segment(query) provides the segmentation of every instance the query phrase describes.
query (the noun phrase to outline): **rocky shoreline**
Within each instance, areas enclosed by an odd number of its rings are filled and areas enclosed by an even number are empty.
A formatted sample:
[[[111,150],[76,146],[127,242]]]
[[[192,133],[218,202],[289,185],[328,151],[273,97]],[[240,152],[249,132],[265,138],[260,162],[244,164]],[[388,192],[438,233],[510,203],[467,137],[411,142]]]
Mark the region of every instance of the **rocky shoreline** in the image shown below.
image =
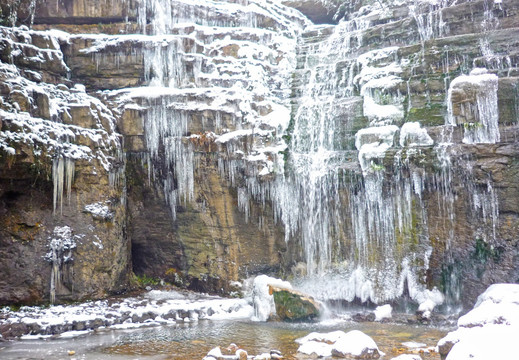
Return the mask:
[[[172,324],[178,322],[188,322],[222,318],[229,319],[250,317],[253,309],[246,299],[228,299],[202,294],[197,294],[185,291],[167,291],[151,290],[139,296],[124,298],[115,298],[70,305],[62,305],[47,307],[31,307],[25,306],[16,311],[6,308],[0,309],[0,339],[9,340],[17,338],[23,339],[42,338],[57,336],[69,337],[86,333],[101,328],[123,329],[144,326],[154,326]]]
[[[241,298],[225,298],[176,289],[174,290],[152,290],[136,295],[67,305],[45,306],[23,306],[18,309],[7,307],[0,309],[0,340],[31,339],[57,337],[75,337],[99,329],[125,329],[141,327],[167,325],[205,320],[234,319],[247,319],[260,320],[255,316],[254,301],[251,297]],[[322,316],[360,323],[367,322],[376,322],[415,325],[428,325],[444,327],[454,327],[456,317],[435,313],[428,320],[411,313],[393,313],[386,317],[377,318],[377,310],[365,308],[346,312],[327,309]]]

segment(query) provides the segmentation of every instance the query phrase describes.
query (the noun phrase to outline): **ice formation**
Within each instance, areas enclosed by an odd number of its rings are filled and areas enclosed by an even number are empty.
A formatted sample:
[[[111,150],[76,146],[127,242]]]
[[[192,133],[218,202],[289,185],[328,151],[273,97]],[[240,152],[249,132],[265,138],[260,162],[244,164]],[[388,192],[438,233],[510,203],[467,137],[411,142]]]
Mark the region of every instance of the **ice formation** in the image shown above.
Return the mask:
[[[267,276],[268,275],[258,275],[253,281],[252,298],[254,310],[254,316],[251,318],[256,321],[267,321],[271,316],[276,314],[276,311],[273,296],[269,292],[269,285],[275,286],[277,287],[290,289],[293,287],[289,282]]]
[[[392,309],[391,305],[387,304],[386,305],[378,306],[375,310],[374,312],[375,316],[375,321],[380,321],[384,319],[390,319],[392,316]]]
[[[174,218],[177,206],[192,203],[195,194],[196,144],[202,137],[215,143],[222,154],[217,161],[220,174],[236,187],[238,206],[248,222],[252,202],[272,205],[275,219],[284,225],[286,242],[300,242],[308,276],[300,286],[309,286],[317,297],[382,302],[402,295],[406,283],[414,299],[421,305],[431,297],[435,306],[443,300],[435,291],[427,290],[418,274],[426,272],[431,254],[426,221],[428,216],[422,194],[438,184],[441,189],[441,207],[448,218],[452,218],[451,162],[447,142],[436,144],[418,122],[402,123],[411,103],[401,92],[407,60],[399,59],[399,47],[393,46],[357,54],[365,44],[362,33],[383,10],[376,5],[365,7],[354,20],[342,20],[334,28],[315,27],[315,32],[322,35],[322,41],[298,40],[301,30],[310,24],[294,11],[278,4],[250,1],[247,6],[241,3],[202,1],[193,4],[183,1],[146,0],[142,2],[139,17],[143,35],[80,35],[93,41],[91,47],[82,51],[102,62],[112,58],[103,54],[111,49],[139,44],[143,51],[146,87],[111,91],[107,96],[120,102],[122,108],[135,108],[144,115],[151,178],[163,189]],[[441,12],[448,1],[413,2],[410,11],[415,20],[421,43],[446,34]],[[412,163],[435,144],[442,170],[432,185],[424,170]],[[335,239],[346,231],[353,241],[346,260],[336,253]],[[474,206],[491,219],[497,212],[482,205],[490,192],[474,192]],[[354,130],[348,115],[360,110],[369,122],[369,128]],[[292,81],[299,83],[297,104],[290,104]],[[361,166],[357,174],[349,168],[354,150]],[[349,148],[340,142],[355,134],[355,148]],[[397,249],[396,243],[409,240],[409,250]],[[412,249],[410,238],[421,241],[420,249]],[[276,30],[264,26],[261,19],[269,19]],[[413,229],[417,223],[424,223],[419,230]],[[351,218],[345,226],[340,218]],[[473,73],[472,77],[491,76]],[[190,133],[194,126],[200,134]]]
[[[62,282],[61,273],[63,265],[74,260],[73,259],[72,251],[76,248],[76,242],[74,237],[72,234],[72,229],[67,226],[56,226],[53,231],[53,235],[49,239],[49,250],[45,257],[51,264],[50,291],[50,301],[53,305],[55,301],[56,291],[59,291],[59,287],[62,286]]]
[[[66,189],[66,194],[67,198],[70,198],[71,190],[74,174],[74,161],[68,158],[64,158],[60,156],[54,159],[52,169],[53,191],[53,209],[55,214],[58,203],[61,215],[63,211],[63,195]]]
[[[400,47],[392,46],[366,52],[362,33],[384,9],[375,4],[364,7],[353,20],[342,20],[334,27],[314,27],[296,11],[274,2],[253,0],[245,2],[201,0],[189,1],[142,0],[139,4],[139,22],[142,34],[126,35],[68,35],[57,32],[47,33],[53,41],[85,40],[92,44],[81,53],[92,57],[99,66],[118,57],[117,48],[139,49],[143,58],[145,86],[104,92],[103,97],[119,104],[118,111],[135,110],[143,116],[150,174],[149,179],[161,187],[174,219],[178,206],[193,205],[197,164],[197,141],[203,138],[217,146],[219,172],[237,191],[238,206],[248,221],[252,202],[272,206],[275,219],[283,225],[287,242],[299,242],[308,275],[304,282],[318,298],[383,302],[401,295],[407,290],[424,311],[430,311],[444,300],[439,291],[426,289],[420,276],[427,270],[432,250],[428,235],[427,212],[423,196],[432,186],[439,187],[442,216],[453,221],[453,206],[451,136],[435,143],[419,122],[404,122],[404,117],[411,107],[411,87],[407,82],[407,98],[400,92],[406,87],[403,78],[410,65],[399,57]],[[25,130],[15,133],[8,130],[0,132],[0,148],[13,155],[16,142],[29,141],[36,147],[43,144],[52,150],[55,212],[71,189],[76,161],[98,159],[111,173],[111,183],[116,181],[111,163],[113,158],[107,149],[120,140],[97,127],[85,129],[38,118],[15,110],[0,113],[5,120]],[[447,102],[449,111],[444,127],[463,126],[465,144],[498,142],[497,76],[480,69],[450,80]],[[65,103],[72,102],[93,106],[113,120],[105,106],[88,96],[80,85],[65,94],[57,89],[23,79],[14,66],[1,63],[0,71],[13,73],[12,82],[20,84],[28,91],[51,93],[52,121],[65,115],[70,110]],[[446,34],[442,10],[450,2],[440,0],[409,3],[409,10],[415,21],[421,44]],[[492,221],[495,236],[498,214],[497,197],[490,179],[485,187],[466,181],[473,189],[472,206],[485,220]],[[439,172],[432,181],[426,177],[425,170],[413,162],[432,146],[438,154]],[[38,55],[34,61],[55,61],[66,68],[57,44],[55,48]],[[104,203],[85,205],[85,211],[102,218],[111,216]],[[456,89],[468,89],[473,96],[473,102],[456,106]],[[85,135],[98,145],[98,153],[71,141]],[[358,111],[370,125],[362,129],[352,123]],[[337,249],[340,236],[353,239],[347,250]],[[299,36],[305,27],[316,33],[319,41]],[[257,319],[268,318],[268,309],[259,303]],[[292,91],[297,87],[298,96],[294,98]]]
[[[145,75],[149,87],[115,91],[108,95],[125,104],[137,103],[144,116],[146,144],[151,155],[154,178],[161,184],[175,219],[176,207],[194,200],[194,165],[196,161],[192,141],[188,141],[192,127],[191,122],[198,111],[203,113],[200,131],[205,134],[218,134],[216,141],[233,158],[220,164],[221,174],[229,174],[232,183],[235,162],[241,163],[243,159],[237,154],[234,143],[239,140],[236,136],[245,136],[262,145],[270,138],[274,139],[272,150],[276,153],[284,149],[281,136],[288,125],[290,114],[288,99],[290,90],[290,75],[295,65],[296,36],[309,21],[295,10],[274,3],[253,1],[245,3],[200,1],[195,4],[179,1],[148,0],[141,3],[139,18],[144,35],[102,36],[98,35],[82,36],[94,40],[91,47],[82,52],[98,56],[101,62],[105,61],[101,52],[118,45],[137,43],[143,46]],[[269,150],[254,145],[245,156],[257,169],[262,176],[273,173],[277,165],[265,155]],[[259,21],[272,21],[272,25],[264,26]]]
[[[417,122],[406,122],[400,130],[400,146],[403,147],[407,146],[411,147],[422,146],[430,146],[434,144],[434,142],[428,134],[426,129],[421,127],[421,125]]]
[[[485,69],[476,68],[472,70],[469,75],[462,75],[452,80],[448,93],[448,125],[462,125],[464,128],[464,137],[463,142],[468,144],[481,143],[495,143],[500,141],[500,134],[498,124],[498,105],[497,100],[498,78],[495,74],[491,74]],[[474,99],[471,101],[459,104],[459,110],[455,111],[453,101],[455,101],[457,91],[464,91],[472,95]]]

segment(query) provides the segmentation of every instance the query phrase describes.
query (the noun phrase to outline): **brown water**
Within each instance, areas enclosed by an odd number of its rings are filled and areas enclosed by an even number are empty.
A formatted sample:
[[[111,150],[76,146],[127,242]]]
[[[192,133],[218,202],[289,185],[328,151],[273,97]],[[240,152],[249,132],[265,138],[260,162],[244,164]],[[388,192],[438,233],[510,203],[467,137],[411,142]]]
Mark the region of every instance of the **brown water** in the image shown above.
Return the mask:
[[[389,359],[400,354],[403,349],[402,342],[413,341],[435,346],[440,338],[446,334],[447,330],[424,326],[415,326],[392,324],[343,322],[332,325],[311,324],[260,323],[243,320],[244,321],[203,321],[191,323],[180,323],[175,325],[125,330],[104,330],[72,339],[27,340],[0,345],[0,359],[98,359],[117,360],[142,359],[159,360],[202,359],[211,348],[218,346],[226,347],[231,343],[235,343],[252,354],[258,354],[278,348],[284,355],[286,359],[296,359],[297,345],[294,340],[313,331],[326,332],[337,330],[349,331],[355,329],[360,330],[373,337],[380,349],[387,354],[385,358]],[[439,354],[422,354],[423,359],[440,360]],[[69,350],[76,351],[74,356],[67,355]]]

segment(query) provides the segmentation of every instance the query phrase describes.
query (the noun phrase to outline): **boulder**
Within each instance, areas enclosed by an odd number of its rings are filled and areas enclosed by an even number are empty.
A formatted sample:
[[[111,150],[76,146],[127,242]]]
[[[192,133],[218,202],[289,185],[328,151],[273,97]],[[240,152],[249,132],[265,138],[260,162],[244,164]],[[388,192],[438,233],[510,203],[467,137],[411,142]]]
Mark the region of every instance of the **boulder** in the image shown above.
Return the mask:
[[[358,330],[354,330],[347,333],[340,331],[336,331],[329,333],[312,333],[295,341],[301,345],[298,349],[298,353],[312,356],[323,357],[327,357],[332,356],[341,358],[356,359],[378,359],[383,353],[379,351],[378,347],[372,338]]]
[[[332,349],[332,355],[336,357],[342,358],[365,359],[377,359],[380,357],[380,353],[376,344],[372,338],[362,332],[357,330],[354,330],[349,332],[338,340],[334,345]]]
[[[458,329],[450,333],[438,342],[438,346],[441,356],[447,360],[466,359],[509,359],[517,357],[517,351],[514,347],[519,331],[519,284],[494,284],[478,297],[476,304],[472,310],[458,319]]]
[[[273,295],[275,304],[277,317],[282,321],[286,321],[290,322],[297,321],[311,321],[320,316],[321,307],[320,304],[311,297],[300,292],[294,290],[272,286],[269,286],[269,294]]]

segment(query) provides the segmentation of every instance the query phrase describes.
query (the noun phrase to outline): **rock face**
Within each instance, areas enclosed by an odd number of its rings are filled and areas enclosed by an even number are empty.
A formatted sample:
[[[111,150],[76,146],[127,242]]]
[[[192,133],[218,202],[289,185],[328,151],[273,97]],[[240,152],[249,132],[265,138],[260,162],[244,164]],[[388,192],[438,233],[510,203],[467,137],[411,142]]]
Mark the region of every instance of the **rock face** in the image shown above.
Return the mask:
[[[470,304],[487,285],[505,279],[519,281],[517,230],[519,226],[518,142],[518,1],[476,1],[347,3],[298,1],[279,4],[260,2],[220,2],[71,0],[62,2],[29,2],[28,6],[0,7],[6,24],[34,17],[34,29],[60,28],[68,33],[0,27],[0,156],[1,238],[4,261],[1,268],[4,303],[41,301],[55,295],[58,300],[97,296],[126,288],[130,271],[199,290],[229,292],[233,281],[261,272],[303,276],[303,284],[316,298],[384,302],[407,294],[421,305],[443,293],[449,302]],[[298,9],[314,21],[333,25],[314,26]]]
[[[121,137],[115,131],[115,119],[111,111],[97,99],[86,94],[81,86],[75,86],[65,78],[67,70],[57,39],[47,34],[2,28],[0,74],[2,86],[0,105],[0,115],[2,122],[0,163],[2,170],[0,177],[0,251],[3,259],[0,270],[2,277],[0,303],[31,303],[52,300],[74,300],[89,297],[99,297],[127,288],[130,270],[129,242],[124,233],[126,222],[126,209],[124,203],[124,173],[120,171]]]

